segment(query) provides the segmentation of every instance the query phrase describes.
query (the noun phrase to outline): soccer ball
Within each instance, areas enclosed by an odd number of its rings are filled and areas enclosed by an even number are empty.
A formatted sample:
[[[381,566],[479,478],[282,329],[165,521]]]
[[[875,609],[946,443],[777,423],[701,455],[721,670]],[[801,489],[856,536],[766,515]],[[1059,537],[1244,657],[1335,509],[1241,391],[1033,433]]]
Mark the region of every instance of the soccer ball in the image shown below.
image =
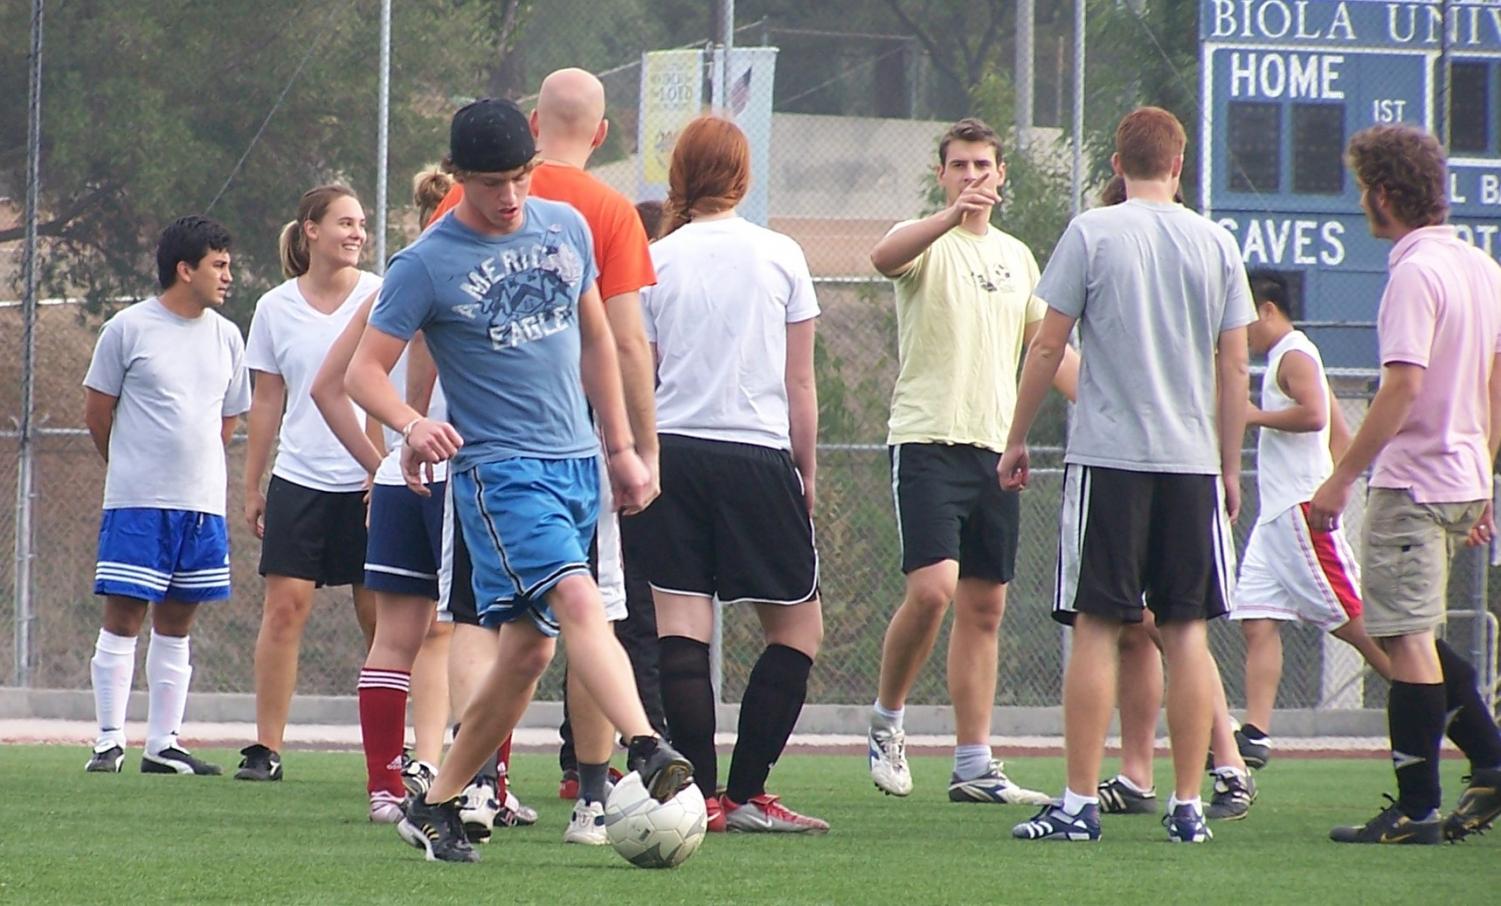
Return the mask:
[[[707,829],[707,810],[702,794],[695,784],[689,784],[665,803],[660,803],[650,796],[637,772],[632,771],[616,783],[607,801],[604,814],[607,839],[616,852],[635,866],[645,868],[673,868],[685,861],[699,848]]]

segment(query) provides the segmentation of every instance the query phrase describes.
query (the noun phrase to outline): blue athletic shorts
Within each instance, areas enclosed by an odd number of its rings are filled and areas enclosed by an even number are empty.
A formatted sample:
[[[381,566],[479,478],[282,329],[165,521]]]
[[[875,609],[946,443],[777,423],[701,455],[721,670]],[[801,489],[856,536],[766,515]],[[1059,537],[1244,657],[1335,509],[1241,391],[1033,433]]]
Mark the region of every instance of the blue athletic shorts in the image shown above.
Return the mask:
[[[230,573],[227,528],[224,516],[192,511],[151,508],[104,509],[100,527],[94,593],[101,595],[113,595],[155,602],[167,599],[192,603],[230,598]]]
[[[430,484],[431,497],[422,497],[403,486],[375,485],[371,488],[367,549],[364,565],[364,586],[375,591],[438,599],[438,564],[441,551],[445,482]]]
[[[575,574],[589,575],[588,553],[598,517],[599,477],[596,457],[555,460],[515,458],[480,465],[449,474],[454,510],[472,561],[472,582],[481,624],[490,627],[526,617],[545,635],[556,636],[559,628],[544,598],[563,578]]]

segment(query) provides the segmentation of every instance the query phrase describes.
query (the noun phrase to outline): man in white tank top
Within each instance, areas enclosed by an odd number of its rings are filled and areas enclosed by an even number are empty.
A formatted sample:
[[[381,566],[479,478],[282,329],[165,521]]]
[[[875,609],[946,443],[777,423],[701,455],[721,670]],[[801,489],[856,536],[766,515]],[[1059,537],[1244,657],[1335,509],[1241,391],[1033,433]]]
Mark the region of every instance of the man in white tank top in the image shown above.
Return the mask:
[[[1261,427],[1257,448],[1257,478],[1260,508],[1241,566],[1231,618],[1239,621],[1246,640],[1246,719],[1235,735],[1243,758],[1251,767],[1264,767],[1270,753],[1269,723],[1282,669],[1280,622],[1298,620],[1315,625],[1354,646],[1378,673],[1387,676],[1390,662],[1364,628],[1358,564],[1340,528],[1327,531],[1309,525],[1309,499],[1333,470],[1333,450],[1342,453],[1350,435],[1328,383],[1318,349],[1306,335],[1293,327],[1293,312],[1281,277],[1270,271],[1252,271],[1249,276],[1259,319],[1247,327],[1251,352],[1268,357],[1259,406],[1250,405],[1247,425]]]

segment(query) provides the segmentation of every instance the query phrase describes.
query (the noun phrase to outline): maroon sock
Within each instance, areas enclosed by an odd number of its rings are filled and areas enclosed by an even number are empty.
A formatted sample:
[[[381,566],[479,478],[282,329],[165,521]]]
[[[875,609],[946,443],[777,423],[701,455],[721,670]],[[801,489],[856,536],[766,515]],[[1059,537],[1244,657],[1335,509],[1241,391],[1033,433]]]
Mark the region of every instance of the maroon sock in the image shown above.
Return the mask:
[[[358,702],[364,752],[366,756],[369,793],[384,792],[404,798],[405,792],[400,773],[405,729],[405,721],[410,675],[407,671],[364,668],[361,672],[358,685]]]
[[[508,790],[508,771],[512,744],[513,734],[507,736],[497,751],[496,760],[497,802],[504,804]]]

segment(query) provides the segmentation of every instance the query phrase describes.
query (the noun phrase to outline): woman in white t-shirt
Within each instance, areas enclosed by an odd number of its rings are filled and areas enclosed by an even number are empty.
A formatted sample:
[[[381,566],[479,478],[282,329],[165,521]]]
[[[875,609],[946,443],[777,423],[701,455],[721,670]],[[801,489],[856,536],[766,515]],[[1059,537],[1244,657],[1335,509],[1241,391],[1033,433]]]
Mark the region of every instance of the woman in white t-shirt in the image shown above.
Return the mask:
[[[671,161],[666,235],[651,246],[658,284],[641,290],[646,328],[658,361],[657,422],[660,438],[661,497],[641,515],[647,572],[656,604],[663,702],[673,745],[693,762],[694,777],[709,804],[710,830],[823,833],[827,822],[791,811],[764,784],[796,722],[823,633],[812,519],[818,408],[813,377],[814,321],[819,311],[804,253],[791,238],[749,223],[735,213],[749,182],[749,148],[743,133],[728,119],[701,116],[680,133]],[[719,797],[714,745],[715,711],[708,656],[715,600],[753,605],[767,641],[746,685],[726,792]]]
[[[379,288],[380,277],[357,268],[367,235],[364,210],[352,190],[329,184],[304,193],[295,219],[283,229],[280,247],[285,282],[266,293],[258,302],[247,341],[246,361],[254,377],[245,478],[245,518],[263,545],[259,571],[265,578],[265,606],[255,652],[257,742],[245,749],[236,779],[269,781],[282,779],[280,749],[295,684],[301,636],[318,587],[350,585],[366,644],[373,635],[374,601],[362,588],[366,539],[364,498],[371,474],[340,445],[309,396],[310,386],[331,345],[362,302]],[[263,496],[260,485],[274,439],[279,445],[268,488]]]

